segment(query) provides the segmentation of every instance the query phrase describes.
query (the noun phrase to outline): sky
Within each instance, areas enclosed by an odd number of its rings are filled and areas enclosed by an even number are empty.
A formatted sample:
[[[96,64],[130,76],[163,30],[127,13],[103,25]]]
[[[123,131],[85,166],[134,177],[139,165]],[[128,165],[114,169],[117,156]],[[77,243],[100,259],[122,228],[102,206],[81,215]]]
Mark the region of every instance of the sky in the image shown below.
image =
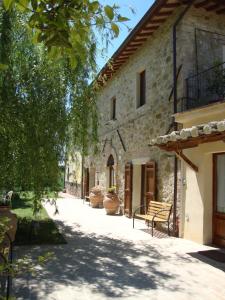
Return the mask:
[[[130,19],[126,24],[129,28],[133,29],[144,15],[150,7],[154,2],[154,0],[100,0],[101,3],[106,5],[110,5],[117,4],[120,8],[120,14],[125,17],[127,17]],[[98,69],[100,70],[105,64],[108,60],[119,47],[129,34],[130,33],[126,27],[127,26],[121,25],[120,26],[120,34],[118,38],[114,39],[109,43],[107,51],[104,51],[104,55],[102,55],[101,51],[103,47],[102,46],[101,38],[100,36],[98,37],[99,41],[98,45],[97,60]],[[130,7],[135,10],[135,14],[131,13]]]

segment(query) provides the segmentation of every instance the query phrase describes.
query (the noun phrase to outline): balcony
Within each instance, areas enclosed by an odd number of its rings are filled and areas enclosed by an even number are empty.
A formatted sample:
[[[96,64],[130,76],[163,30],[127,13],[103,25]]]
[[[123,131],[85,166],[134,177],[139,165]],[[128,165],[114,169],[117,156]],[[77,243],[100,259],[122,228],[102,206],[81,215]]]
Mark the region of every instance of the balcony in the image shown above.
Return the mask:
[[[225,101],[225,62],[224,62],[202,72],[190,77],[186,79],[186,90],[187,88],[186,98],[183,99],[181,107],[181,111],[185,111],[196,108],[199,108],[216,102]]]

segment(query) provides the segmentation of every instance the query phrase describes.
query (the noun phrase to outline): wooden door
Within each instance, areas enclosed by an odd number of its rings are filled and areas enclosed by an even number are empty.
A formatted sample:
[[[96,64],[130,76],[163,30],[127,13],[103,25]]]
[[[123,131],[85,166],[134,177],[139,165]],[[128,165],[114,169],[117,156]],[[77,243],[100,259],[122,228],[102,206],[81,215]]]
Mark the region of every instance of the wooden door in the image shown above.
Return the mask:
[[[84,177],[84,196],[88,196],[89,194],[89,169],[87,168],[85,168]]]
[[[156,197],[156,163],[153,161],[149,161],[145,166],[145,194],[146,206],[148,207],[150,201],[154,201]]]
[[[140,213],[143,214],[144,214],[146,209],[145,210],[146,196],[146,183],[145,176],[146,172],[145,169],[146,165],[144,164],[142,165],[141,166],[141,196],[140,207],[141,205]]]
[[[214,154],[213,159],[213,243],[219,246],[224,247],[225,247],[225,153],[217,153],[219,154]]]
[[[127,163],[125,166],[125,182],[124,199],[124,213],[126,216],[131,217],[132,215],[132,189],[133,171],[133,167],[131,163]]]

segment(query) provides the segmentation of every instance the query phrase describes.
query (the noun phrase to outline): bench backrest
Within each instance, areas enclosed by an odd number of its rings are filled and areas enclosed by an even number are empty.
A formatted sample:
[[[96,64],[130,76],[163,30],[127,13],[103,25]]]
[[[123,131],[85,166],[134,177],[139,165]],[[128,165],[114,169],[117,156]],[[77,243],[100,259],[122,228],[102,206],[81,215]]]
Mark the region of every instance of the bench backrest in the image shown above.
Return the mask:
[[[157,217],[166,220],[164,221],[168,221],[171,213],[172,208],[172,204],[164,202],[162,202],[150,201],[148,209],[147,214],[153,216],[158,212],[157,216]],[[159,211],[161,210],[165,210],[165,211],[159,212]]]

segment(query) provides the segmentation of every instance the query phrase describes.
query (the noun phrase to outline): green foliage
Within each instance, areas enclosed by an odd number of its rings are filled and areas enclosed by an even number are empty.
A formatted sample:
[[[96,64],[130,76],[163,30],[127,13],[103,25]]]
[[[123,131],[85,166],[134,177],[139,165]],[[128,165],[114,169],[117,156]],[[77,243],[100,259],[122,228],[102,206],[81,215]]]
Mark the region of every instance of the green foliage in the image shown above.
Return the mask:
[[[96,50],[96,44],[93,26],[104,33],[107,38],[110,32],[112,37],[119,35],[119,28],[116,22],[127,21],[118,12],[118,6],[103,6],[97,1],[83,1],[79,0],[59,1],[14,0],[10,1],[4,0],[6,11],[0,10],[0,27],[1,32],[0,55],[0,164],[1,171],[0,178],[0,189],[34,190],[35,194],[33,201],[34,213],[40,209],[40,200],[45,189],[58,190],[60,174],[59,162],[65,160],[65,151],[75,147],[86,154],[91,146],[96,152],[98,122],[95,102],[96,86],[89,86],[90,77],[96,74],[95,56]],[[21,9],[22,13],[16,12],[15,7]],[[70,139],[69,147],[65,146]],[[34,41],[40,43],[35,45]]]
[[[18,226],[15,243],[16,245],[47,244],[62,244],[66,243],[65,239],[60,233],[55,224],[49,217],[44,207],[41,205],[39,212],[35,215],[33,215],[33,201],[34,193],[30,192],[22,193],[19,198],[12,200],[12,206],[13,212],[17,215],[18,221]],[[49,193],[49,196],[57,196],[53,193]],[[57,208],[56,203],[55,206]]]
[[[93,149],[96,153],[97,149],[98,136],[97,134],[98,122],[96,106],[95,102],[96,98],[95,92],[91,86],[90,87],[84,75],[84,77],[76,83],[76,88],[73,93],[73,101],[71,109],[70,118],[70,125],[69,134],[71,138],[69,146],[69,150],[73,151],[75,146],[77,150],[80,150],[83,155],[87,155],[90,148],[95,148]]]
[[[54,62],[46,56],[46,50],[42,47],[36,47],[31,43],[32,35],[24,26],[24,17],[17,13],[13,13],[3,12],[1,29],[2,30],[0,55],[2,63],[7,64],[8,68],[0,74],[0,164],[1,171],[0,178],[0,189],[13,189],[18,188],[24,190],[35,190],[34,206],[34,210],[38,210],[38,202],[41,197],[43,192],[47,187],[53,190],[58,190],[59,177],[61,176],[61,171],[59,167],[59,163],[63,158],[68,122],[67,100],[69,80],[67,68],[68,64],[66,61],[61,59]]]
[[[107,5],[102,5],[99,1],[85,0],[70,0],[64,1],[58,0],[54,1],[50,0],[41,1],[33,0],[4,0],[4,6],[7,11],[13,8],[11,7],[17,7],[22,13],[27,13],[29,17],[27,21],[31,29],[35,31],[35,42],[44,43],[50,54],[56,57],[60,56],[69,58],[71,66],[74,68],[77,66],[78,62],[85,63],[89,60],[90,54],[89,49],[91,49],[95,46],[96,42],[95,34],[93,28],[95,28],[100,31],[102,36],[108,37],[109,35],[113,38],[118,36],[119,32],[119,27],[115,23],[123,23],[129,20],[119,14],[119,7],[115,5],[111,6]]]

